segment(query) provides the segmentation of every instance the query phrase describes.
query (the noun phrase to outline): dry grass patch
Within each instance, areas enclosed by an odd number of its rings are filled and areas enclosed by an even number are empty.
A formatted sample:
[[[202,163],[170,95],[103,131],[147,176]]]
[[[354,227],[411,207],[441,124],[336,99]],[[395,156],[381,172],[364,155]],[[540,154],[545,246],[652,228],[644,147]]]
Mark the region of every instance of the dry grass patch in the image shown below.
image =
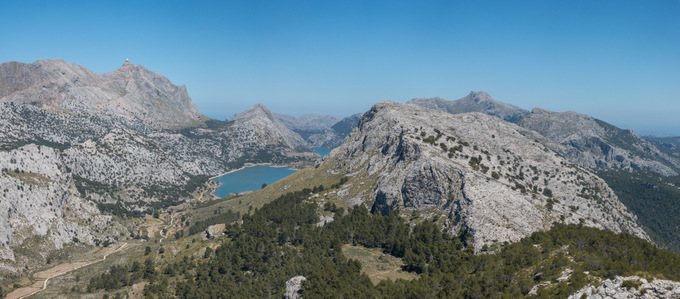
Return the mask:
[[[342,251],[348,258],[358,260],[362,265],[361,273],[366,274],[374,285],[377,285],[380,281],[385,279],[396,280],[398,279],[411,280],[415,279],[419,277],[417,274],[403,271],[401,267],[405,265],[402,259],[384,253],[379,249],[371,249],[360,246],[344,245]]]

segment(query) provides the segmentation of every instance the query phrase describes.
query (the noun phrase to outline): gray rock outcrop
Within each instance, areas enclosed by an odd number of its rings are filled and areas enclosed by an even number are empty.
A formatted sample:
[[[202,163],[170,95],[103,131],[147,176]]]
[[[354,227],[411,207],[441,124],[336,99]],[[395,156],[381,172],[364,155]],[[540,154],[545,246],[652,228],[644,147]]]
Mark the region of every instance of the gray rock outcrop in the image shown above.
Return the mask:
[[[591,299],[616,298],[680,298],[680,282],[676,282],[668,280],[654,279],[651,281],[635,276],[623,277],[617,276],[614,280],[606,279],[600,286],[589,285],[584,287],[567,298],[574,299],[587,298]]]
[[[285,290],[284,298],[289,299],[293,299],[300,298],[301,296],[301,292],[302,282],[306,280],[307,279],[303,276],[296,276],[289,279],[286,283],[286,292]]]

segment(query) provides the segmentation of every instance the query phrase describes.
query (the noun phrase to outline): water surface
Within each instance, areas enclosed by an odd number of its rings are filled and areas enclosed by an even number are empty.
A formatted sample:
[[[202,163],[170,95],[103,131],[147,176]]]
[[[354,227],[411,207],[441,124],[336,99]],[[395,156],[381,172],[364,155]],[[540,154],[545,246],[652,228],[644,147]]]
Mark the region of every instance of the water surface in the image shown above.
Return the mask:
[[[323,157],[328,154],[330,153],[331,149],[320,147],[314,147],[313,150],[318,153],[321,157]]]
[[[221,176],[212,180],[222,183],[213,194],[221,198],[225,197],[231,193],[239,193],[249,191],[255,191],[261,189],[263,183],[269,185],[297,171],[286,167],[275,167],[268,165],[257,165],[244,168]]]

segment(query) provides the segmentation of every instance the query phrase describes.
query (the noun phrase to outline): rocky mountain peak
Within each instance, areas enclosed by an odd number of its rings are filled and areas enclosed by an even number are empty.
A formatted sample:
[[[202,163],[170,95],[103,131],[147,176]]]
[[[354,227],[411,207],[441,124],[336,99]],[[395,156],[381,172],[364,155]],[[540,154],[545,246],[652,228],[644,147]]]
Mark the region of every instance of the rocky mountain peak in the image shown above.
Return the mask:
[[[486,101],[491,101],[493,102],[500,103],[488,94],[487,92],[483,91],[471,91],[468,97],[475,102]]]
[[[617,231],[627,231],[644,238],[646,234],[635,222],[635,218],[617,198],[613,191],[600,178],[574,165],[545,146],[546,140],[538,141],[525,135],[524,129],[495,117],[479,113],[449,114],[413,105],[383,101],[376,104],[362,116],[359,126],[345,143],[331,152],[310,176],[317,177],[326,174],[342,174],[350,177],[347,185],[337,192],[339,199],[351,204],[367,204],[374,212],[385,213],[394,210],[406,210],[408,214],[420,212],[446,218],[444,225],[452,234],[467,233],[472,236],[470,241],[476,249],[508,241],[515,241],[536,231],[549,229],[553,222],[576,223]]]
[[[254,119],[259,119],[263,118],[273,122],[276,121],[272,113],[264,104],[259,103],[252,106],[252,107],[245,111],[236,115],[235,117],[231,118],[231,120],[240,121],[244,121]]]
[[[139,65],[135,65],[127,61],[118,69],[112,72],[103,74],[96,73],[84,67],[58,59],[46,60],[42,59],[30,64],[12,62],[0,64],[0,101],[29,104],[46,109],[57,109],[88,114],[102,114],[147,121],[166,126],[183,126],[197,123],[202,116],[189,96],[185,87],[173,85],[170,80]]]
[[[285,144],[286,147],[303,151],[311,151],[311,149],[303,139],[296,133],[289,129],[277,120],[269,109],[265,105],[258,103],[247,110],[227,120],[234,122],[231,130],[243,144],[251,144],[259,146],[266,145],[274,145]]]

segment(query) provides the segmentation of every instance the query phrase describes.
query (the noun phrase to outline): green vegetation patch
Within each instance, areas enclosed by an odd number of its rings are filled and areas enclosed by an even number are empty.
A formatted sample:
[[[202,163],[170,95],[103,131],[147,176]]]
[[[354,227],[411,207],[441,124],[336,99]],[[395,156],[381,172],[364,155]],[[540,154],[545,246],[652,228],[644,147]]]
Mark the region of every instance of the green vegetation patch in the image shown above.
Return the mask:
[[[34,186],[42,187],[46,187],[50,183],[54,181],[40,174],[21,171],[18,172],[14,171],[7,171],[8,175],[20,180],[26,184]]]
[[[680,253],[680,208],[680,176],[666,177],[651,173],[638,171],[637,172],[613,171],[601,171],[596,174],[604,179],[624,205],[636,215],[640,223],[646,228],[652,239],[665,248]]]

